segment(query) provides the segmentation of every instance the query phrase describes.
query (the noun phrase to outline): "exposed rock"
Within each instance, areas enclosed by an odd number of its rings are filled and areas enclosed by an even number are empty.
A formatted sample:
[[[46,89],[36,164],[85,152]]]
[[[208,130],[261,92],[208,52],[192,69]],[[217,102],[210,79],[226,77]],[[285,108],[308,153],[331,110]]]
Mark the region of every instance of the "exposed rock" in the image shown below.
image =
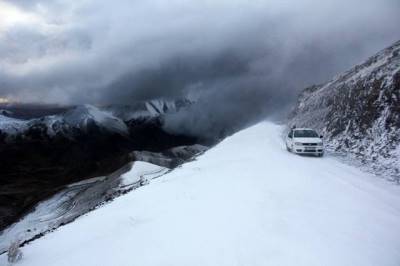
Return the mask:
[[[299,97],[297,105],[290,118],[290,125],[312,127],[324,134],[330,149],[350,155],[355,158],[371,171],[384,175],[387,179],[400,181],[400,52],[400,41],[399,41],[370,58],[365,62],[338,76],[325,84],[306,88]]]

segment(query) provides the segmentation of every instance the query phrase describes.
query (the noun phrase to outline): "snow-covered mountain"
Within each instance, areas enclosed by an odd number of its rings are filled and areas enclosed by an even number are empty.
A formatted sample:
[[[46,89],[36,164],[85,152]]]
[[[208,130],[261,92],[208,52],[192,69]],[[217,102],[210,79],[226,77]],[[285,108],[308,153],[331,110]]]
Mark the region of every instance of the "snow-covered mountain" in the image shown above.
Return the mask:
[[[364,266],[398,266],[400,259],[399,249],[400,241],[400,187],[390,184],[352,166],[345,165],[333,157],[315,158],[298,156],[287,152],[281,136],[283,127],[270,123],[261,123],[229,137],[194,160],[121,197],[34,241],[21,248],[23,257],[17,266],[70,265],[82,265],[86,266],[111,265],[126,266],[130,265],[153,266],[165,265],[184,266],[190,265],[213,266],[249,265],[254,266],[272,265],[287,266],[336,266],[341,265]],[[43,214],[42,207],[37,214],[9,231],[0,241],[13,242],[12,231],[26,234],[23,229],[33,220]],[[0,256],[0,265],[6,265],[7,253]],[[129,171],[125,176],[132,176],[137,181],[137,175]]]
[[[95,107],[90,105],[83,105],[74,107],[66,112],[62,114],[46,116],[39,118],[24,120],[10,117],[4,115],[0,115],[0,135],[4,141],[9,142],[15,141],[17,138],[27,140],[31,139],[59,137],[61,136],[72,139],[78,135],[87,134],[96,129],[100,131],[124,135],[128,135],[129,131],[126,125],[121,119],[114,116],[108,112],[102,111]]]
[[[186,108],[190,106],[193,102],[189,99],[181,98],[183,99],[171,100],[157,99],[153,100],[137,102],[133,103],[129,105],[115,105],[107,106],[101,109],[109,111],[115,116],[120,118],[125,121],[128,121],[134,119],[152,118],[157,117],[163,115],[167,113],[172,113],[179,112],[182,108]]]
[[[95,131],[100,131],[104,133],[118,134],[123,136],[129,134],[129,122],[138,120],[140,121],[158,118],[167,113],[177,112],[191,104],[191,101],[183,99],[177,100],[154,100],[142,102],[137,102],[130,105],[114,105],[100,108],[90,105],[82,105],[73,107],[63,113],[30,119],[21,119],[13,117],[11,112],[7,110],[0,110],[0,140],[11,142],[17,139],[43,138],[64,137],[72,139],[83,134],[91,134]]]
[[[159,154],[172,148],[196,144],[198,139],[188,136],[176,135],[166,132],[163,128],[162,115],[168,112],[176,112],[188,103],[177,101],[173,103],[160,101],[151,101],[140,105],[127,107],[115,106],[104,108],[87,105],[68,107],[46,116],[29,118],[29,106],[23,106],[21,112],[15,106],[12,112],[6,109],[0,115],[0,231],[10,224],[40,201],[53,195],[65,186],[72,183],[112,173],[137,157],[154,161],[160,161]],[[172,166],[176,166],[185,159],[178,156],[167,155],[160,158]],[[153,154],[144,154],[148,151]],[[44,109],[39,113],[45,113]]]
[[[122,135],[128,134],[128,129],[125,123],[120,119],[105,111],[101,111],[97,108],[93,106],[87,105],[82,105],[84,106],[79,106],[68,112],[64,114],[62,118],[67,125],[71,127],[79,128],[83,131],[88,131],[91,124],[94,124],[99,127],[109,131],[118,133]],[[50,128],[54,128],[53,126]]]
[[[316,128],[325,136],[328,146],[333,150],[347,154],[361,162],[366,168],[383,175],[389,179],[400,181],[400,52],[400,40],[391,46],[373,56],[363,63],[356,66],[343,74],[337,76],[325,84],[313,86],[305,89],[300,96],[296,107],[291,116],[289,125],[303,126]]]

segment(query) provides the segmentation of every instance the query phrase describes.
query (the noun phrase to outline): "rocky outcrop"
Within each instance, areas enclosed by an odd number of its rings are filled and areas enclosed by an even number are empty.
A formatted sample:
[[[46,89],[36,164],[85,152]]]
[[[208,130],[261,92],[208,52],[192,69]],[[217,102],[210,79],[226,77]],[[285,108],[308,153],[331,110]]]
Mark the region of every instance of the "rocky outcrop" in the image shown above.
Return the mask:
[[[363,63],[336,77],[325,84],[312,86],[304,90],[299,97],[296,107],[290,117],[289,125],[312,127],[324,134],[328,147],[332,150],[346,154],[362,163],[364,167],[389,179],[400,181],[400,53],[400,41],[373,56]]]

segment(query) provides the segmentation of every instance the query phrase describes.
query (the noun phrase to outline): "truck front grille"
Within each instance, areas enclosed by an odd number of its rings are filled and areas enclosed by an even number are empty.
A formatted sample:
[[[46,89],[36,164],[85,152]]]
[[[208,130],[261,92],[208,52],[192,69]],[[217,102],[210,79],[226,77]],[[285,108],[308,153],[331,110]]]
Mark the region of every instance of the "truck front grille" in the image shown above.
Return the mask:
[[[317,143],[303,143],[303,146],[317,146]]]

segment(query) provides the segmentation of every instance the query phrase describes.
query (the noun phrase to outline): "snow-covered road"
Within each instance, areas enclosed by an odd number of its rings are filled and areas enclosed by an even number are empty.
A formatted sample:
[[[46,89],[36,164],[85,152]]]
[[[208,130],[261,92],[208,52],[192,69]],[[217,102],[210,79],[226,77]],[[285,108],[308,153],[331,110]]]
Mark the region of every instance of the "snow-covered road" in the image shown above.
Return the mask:
[[[133,192],[123,196],[30,244],[23,248],[24,258],[18,265],[40,266],[103,265],[149,265],[198,266],[213,265],[219,266],[250,265],[305,265],[400,266],[400,188],[385,181],[343,164],[328,156],[324,158],[302,157],[286,152],[281,136],[283,127],[265,122],[239,132],[199,157],[197,161],[191,162]],[[0,265],[6,265],[6,255],[1,255]]]

